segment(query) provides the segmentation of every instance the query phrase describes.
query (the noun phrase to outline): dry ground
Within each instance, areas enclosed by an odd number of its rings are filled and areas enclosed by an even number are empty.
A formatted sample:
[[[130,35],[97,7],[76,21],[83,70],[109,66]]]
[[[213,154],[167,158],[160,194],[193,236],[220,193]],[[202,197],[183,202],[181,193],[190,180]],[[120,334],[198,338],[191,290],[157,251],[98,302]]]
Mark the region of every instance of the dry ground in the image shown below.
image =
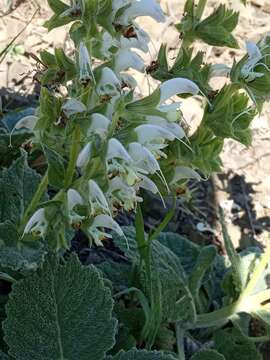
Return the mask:
[[[265,243],[270,227],[270,111],[267,103],[262,114],[256,118],[253,124],[254,141],[252,146],[248,149],[232,141],[227,142],[222,156],[224,164],[224,172],[215,177],[215,186],[217,200],[225,209],[229,230],[236,246],[254,245],[258,242]],[[0,88],[5,87],[24,94],[33,93],[33,73],[36,67],[36,62],[31,58],[30,53],[37,55],[41,49],[50,49],[56,46],[70,47],[65,28],[58,29],[48,33],[46,29],[42,27],[43,22],[49,16],[50,12],[44,0],[13,0],[13,9],[9,13],[7,4],[12,0],[0,0],[0,52],[24,28],[23,32],[15,41],[15,46],[0,64]],[[241,0],[233,0],[232,5],[241,11],[241,21],[236,33],[241,49],[240,51],[208,47],[198,43],[198,48],[206,49],[206,58],[217,63],[232,64],[234,57],[239,58],[244,52],[246,40],[257,40],[266,33],[270,31],[270,0],[261,0],[251,1],[246,9],[239,4]],[[170,54],[173,58],[175,48],[179,45],[178,33],[174,30],[172,24],[180,21],[184,0],[161,0],[162,5],[168,16],[166,24],[157,24],[150,19],[144,18],[140,20],[149,31],[152,37],[152,42],[150,52],[146,57],[147,63],[154,59],[161,42],[167,42],[172,50]],[[195,98],[183,102],[183,111],[190,124],[195,125],[202,113],[200,104]],[[140,82],[142,92],[149,92],[149,80],[143,75],[136,74]],[[209,1],[208,11],[221,2],[215,1]],[[29,25],[28,23],[37,9],[37,3],[41,6]],[[214,86],[221,86],[217,82]],[[150,87],[154,85],[151,81]]]

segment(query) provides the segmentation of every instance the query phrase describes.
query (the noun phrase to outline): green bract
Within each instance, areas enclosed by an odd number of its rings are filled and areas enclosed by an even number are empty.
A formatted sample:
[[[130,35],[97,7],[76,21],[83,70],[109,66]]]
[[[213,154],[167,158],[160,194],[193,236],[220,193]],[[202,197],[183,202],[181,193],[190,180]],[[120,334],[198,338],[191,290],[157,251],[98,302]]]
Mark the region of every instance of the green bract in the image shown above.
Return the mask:
[[[204,14],[207,0],[186,1],[184,15],[177,27],[181,34],[181,41],[175,61],[171,63],[167,44],[162,44],[156,60],[146,65],[137,50],[147,53],[150,37],[135,21],[139,17],[150,16],[157,22],[167,21],[162,9],[156,0],[48,0],[53,15],[44,25],[49,30],[69,23],[69,34],[74,46],[68,54],[60,48],[40,53],[40,71],[37,76],[41,89],[38,108],[28,112],[7,114],[0,123],[0,284],[5,290],[0,297],[0,320],[3,325],[0,334],[0,359],[31,360],[164,360],[183,359],[201,360],[262,359],[255,343],[269,340],[269,305],[270,293],[268,286],[270,250],[249,249],[241,253],[235,251],[221,215],[227,257],[219,255],[215,246],[200,246],[177,234],[164,232],[173,215],[180,196],[190,178],[199,181],[222,168],[220,156],[225,138],[229,138],[249,146],[252,140],[250,124],[270,93],[270,45],[268,36],[256,44],[247,42],[248,55],[234,65],[205,63],[203,51],[195,53],[194,41],[199,40],[214,46],[239,47],[233,33],[238,21],[239,14],[224,5],[216,6],[207,18]],[[158,197],[165,208],[169,197],[171,201],[166,215],[152,231],[145,233],[142,205],[147,191]],[[204,112],[198,127],[191,135],[180,106],[191,95],[201,102]],[[146,97],[140,94],[135,77],[130,75],[130,69],[145,73],[160,82]],[[263,336],[256,338],[250,336],[249,329],[255,318],[262,325]],[[209,81],[218,76],[227,77],[227,84],[218,90]],[[135,226],[121,227],[119,219],[122,214],[127,216]],[[197,347],[188,353],[188,341]]]

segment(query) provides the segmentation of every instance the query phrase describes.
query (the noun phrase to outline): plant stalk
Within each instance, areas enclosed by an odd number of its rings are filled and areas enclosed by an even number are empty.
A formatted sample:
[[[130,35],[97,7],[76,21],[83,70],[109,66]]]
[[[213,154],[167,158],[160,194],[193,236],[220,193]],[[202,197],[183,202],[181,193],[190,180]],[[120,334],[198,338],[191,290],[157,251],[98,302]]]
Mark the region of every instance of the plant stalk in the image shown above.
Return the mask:
[[[185,360],[184,342],[184,338],[185,330],[182,328],[180,323],[178,321],[175,325],[176,333],[176,340],[177,344],[178,358],[180,360]]]
[[[65,189],[68,189],[72,183],[75,170],[76,166],[76,161],[79,153],[80,147],[80,128],[78,124],[77,124],[74,131],[72,135],[72,143],[70,153],[70,157],[66,175],[65,182]]]

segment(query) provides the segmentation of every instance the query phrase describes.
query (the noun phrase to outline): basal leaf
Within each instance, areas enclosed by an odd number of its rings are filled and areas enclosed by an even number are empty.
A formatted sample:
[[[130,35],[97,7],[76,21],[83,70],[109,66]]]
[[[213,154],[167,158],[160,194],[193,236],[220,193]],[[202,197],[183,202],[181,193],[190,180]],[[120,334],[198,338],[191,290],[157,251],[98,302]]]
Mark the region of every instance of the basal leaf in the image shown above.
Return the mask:
[[[199,291],[202,284],[203,279],[207,270],[212,266],[217,254],[216,248],[213,246],[207,246],[203,248],[202,249],[197,259],[197,261],[192,272],[189,277],[189,288],[192,295],[192,296],[196,298],[199,294]]]
[[[110,292],[104,285],[98,273],[94,267],[83,267],[75,256],[71,256],[67,262],[63,264],[53,255],[49,255],[46,260],[42,269],[36,273],[14,284],[10,298],[6,308],[7,316],[3,326],[5,335],[5,340],[9,347],[9,353],[17,359],[24,360],[87,360],[91,359],[100,360],[104,359],[105,354],[114,344],[115,327],[116,323],[112,316],[112,300]]]
[[[45,252],[43,245],[37,240],[30,242],[21,242],[16,227],[13,223],[9,221],[5,221],[4,223],[0,223],[0,268],[4,269],[8,271],[9,269],[17,271],[21,271],[34,270],[42,263]]]
[[[247,337],[243,336],[239,330],[235,328],[223,330],[216,331],[214,335],[215,347],[225,358],[227,360],[262,360],[261,354],[257,351],[256,346],[253,342],[249,341]]]
[[[3,222],[7,220],[17,224],[20,220],[26,208],[34,195],[40,181],[40,175],[38,174],[27,165],[26,158],[26,153],[23,153],[18,159],[14,161],[10,167],[1,171],[0,174],[0,222]]]
[[[12,358],[8,356],[8,355],[1,351],[0,352],[0,360],[12,360]]]
[[[189,274],[194,267],[196,263],[198,256],[200,252],[200,247],[182,236],[174,233],[165,232],[167,233],[162,233],[158,236],[157,240],[162,244],[169,248],[180,260],[183,267],[186,273]]]
[[[225,357],[221,354],[214,350],[210,350],[210,349],[208,350],[204,350],[200,351],[194,355],[192,356],[191,360],[225,360]]]
[[[127,352],[120,352],[120,353],[113,357],[109,357],[105,360],[172,360],[175,358],[170,355],[167,355],[161,352],[154,351],[138,350],[134,349]]]

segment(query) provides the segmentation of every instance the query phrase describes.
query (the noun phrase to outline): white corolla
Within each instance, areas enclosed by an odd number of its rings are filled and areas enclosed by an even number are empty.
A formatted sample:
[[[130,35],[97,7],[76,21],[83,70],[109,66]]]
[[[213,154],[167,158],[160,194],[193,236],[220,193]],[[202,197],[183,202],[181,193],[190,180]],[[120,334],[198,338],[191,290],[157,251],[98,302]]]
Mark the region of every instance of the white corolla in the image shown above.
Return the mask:
[[[23,235],[26,234],[30,234],[30,233],[34,236],[42,237],[43,238],[45,237],[48,226],[48,222],[45,215],[45,210],[46,209],[42,208],[36,211],[31,217],[25,227]]]
[[[111,216],[102,214],[95,217],[92,223],[87,230],[87,232],[91,239],[93,240],[95,244],[99,246],[103,246],[102,241],[106,238],[112,238],[112,235],[109,233],[104,231],[104,229],[108,229],[114,231],[120,236],[121,236],[125,237],[123,232],[121,228],[117,222],[113,220]]]
[[[107,201],[105,196],[103,192],[99,186],[95,181],[91,179],[88,183],[89,197],[89,201],[91,209],[91,216],[96,215],[100,213],[103,213],[111,215],[110,209]]]
[[[84,216],[80,216],[80,215],[76,213],[75,209],[77,205],[83,205],[83,200],[81,196],[78,191],[73,189],[69,189],[67,193],[68,214],[69,218],[69,223],[72,225],[80,225],[85,218]]]
[[[127,6],[123,13],[120,17],[116,19],[117,23],[124,25],[129,25],[132,21],[132,20],[137,18],[138,17],[148,16],[151,17],[158,22],[164,22],[165,20],[165,16],[162,10],[160,5],[154,0],[136,0],[131,2],[130,6]]]

